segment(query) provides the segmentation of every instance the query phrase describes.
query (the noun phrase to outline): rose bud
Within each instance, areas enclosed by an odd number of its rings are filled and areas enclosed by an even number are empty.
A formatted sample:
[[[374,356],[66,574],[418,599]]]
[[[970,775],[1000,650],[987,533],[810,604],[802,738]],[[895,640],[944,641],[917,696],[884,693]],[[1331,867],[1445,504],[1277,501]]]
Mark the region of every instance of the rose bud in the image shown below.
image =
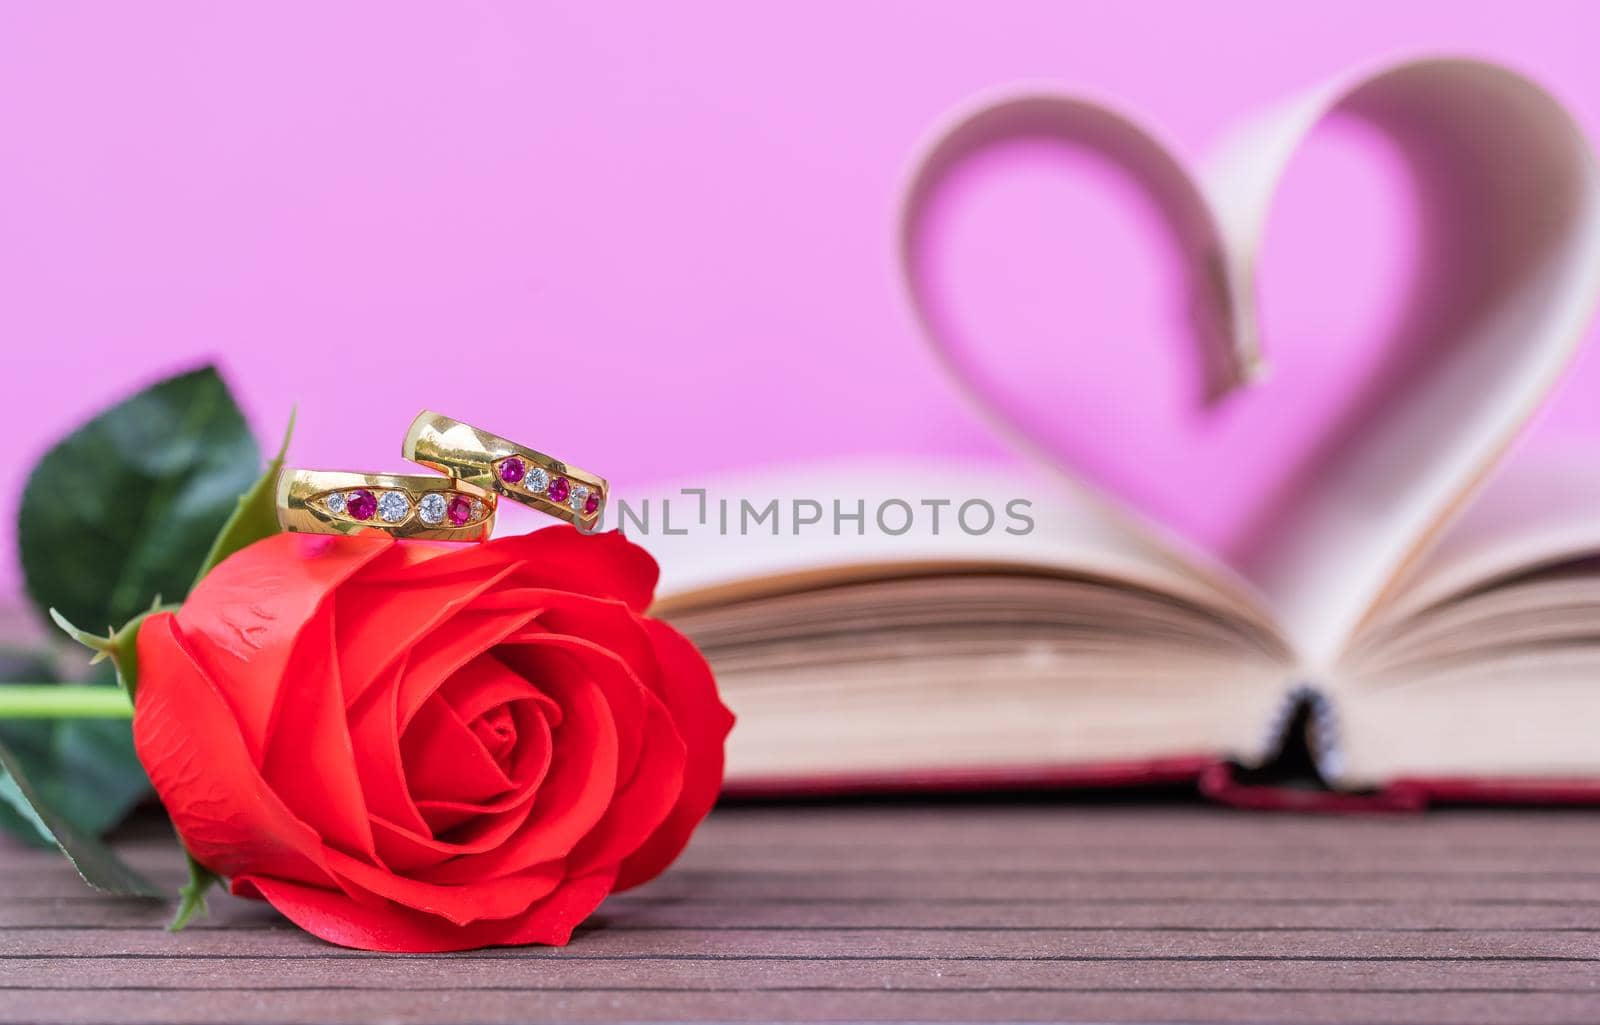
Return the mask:
[[[585,536],[565,526],[473,545],[295,534],[274,535],[231,556],[203,579],[177,613],[152,615],[139,631],[134,733],[138,754],[189,852],[241,896],[264,899],[305,930],[336,944],[382,951],[440,951],[523,943],[562,944],[607,895],[655,877],[676,857],[719,793],[730,715],[699,652],[673,628],[644,615],[658,577],[654,560],[618,533]]]

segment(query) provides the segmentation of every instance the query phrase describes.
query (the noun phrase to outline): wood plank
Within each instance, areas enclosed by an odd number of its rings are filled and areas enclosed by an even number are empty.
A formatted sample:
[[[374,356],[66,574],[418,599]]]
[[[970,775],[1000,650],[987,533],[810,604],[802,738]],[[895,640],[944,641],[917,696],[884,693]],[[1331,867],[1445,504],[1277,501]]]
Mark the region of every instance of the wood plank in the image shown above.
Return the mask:
[[[1252,850],[1385,849],[1398,853],[1464,852],[1499,849],[1534,855],[1560,844],[1566,854],[1586,853],[1600,859],[1600,816],[1587,809],[1442,810],[1423,815],[1333,816],[1259,813],[1191,805],[1091,806],[1042,802],[1016,804],[938,803],[783,806],[747,805],[720,809],[700,830],[688,856],[715,856],[721,851],[784,848],[868,849],[877,847],[993,850],[1000,835],[1007,851],[1030,848],[1125,854],[1151,850],[1173,854],[1209,849],[1237,854]],[[146,818],[118,835],[119,849],[171,851],[172,838],[164,823]]]
[[[304,935],[260,903],[217,897],[214,917],[177,936],[161,931],[168,906],[90,895],[54,853],[0,846],[0,1022],[371,1021],[476,1021],[556,1020],[1085,1018],[1099,1020],[1514,1022],[1600,1021],[1600,817],[1591,813],[1473,812],[1344,819],[1244,814],[1210,807],[917,804],[731,808],[717,812],[675,869],[651,885],[613,898],[569,946],[394,958],[333,947]],[[163,826],[144,821],[119,838],[119,847],[140,868],[175,888],[182,865]]]
[[[1127,989],[1156,986],[1213,991],[1347,989],[1356,986],[1395,992],[1566,991],[1585,988],[1600,997],[1600,972],[1579,980],[1566,963],[1513,960],[1452,964],[1447,980],[1432,976],[1423,960],[1335,961],[1152,958],[1137,961],[1025,959],[983,963],[941,958],[787,959],[755,962],[733,959],[638,958],[630,961],[623,977],[615,963],[578,957],[476,956],[439,959],[377,959],[353,972],[349,964],[332,958],[172,958],[153,964],[148,958],[108,956],[95,963],[92,980],[82,980],[77,959],[40,959],[8,963],[4,983],[9,989],[131,989],[149,985],[195,986],[267,992],[335,988],[381,991],[518,990],[586,989],[711,991],[737,989],[763,991],[808,988],[857,991],[889,988],[1042,990]]]
[[[1417,932],[1277,930],[1273,931],[1037,929],[890,930],[610,929],[597,922],[585,928],[575,949],[537,948],[518,954],[525,957],[612,960],[658,957],[685,959],[853,959],[892,956],[914,958],[1095,960],[1184,957],[1197,959],[1286,958],[1365,960],[1400,958],[1448,961],[1487,959],[1553,959],[1600,964],[1600,932],[1515,931]],[[96,958],[106,951],[155,959],[177,956],[371,958],[367,952],[327,948],[309,952],[301,935],[283,930],[227,930],[171,936],[144,929],[107,929],[94,934],[96,949],[86,949],[84,931],[48,927],[0,932],[0,961],[27,957]],[[461,955],[429,954],[424,959],[459,959]],[[510,956],[503,951],[473,956]]]
[[[1241,992],[1141,987],[1136,991],[1020,992],[994,989],[854,992],[827,992],[810,988],[752,993],[742,988],[716,992],[520,991],[378,992],[337,989],[268,993],[222,990],[179,991],[161,990],[14,992],[0,1008],[0,1021],[57,1025],[90,1021],[116,1021],[132,1025],[183,1025],[221,1021],[247,1025],[309,1020],[334,1025],[378,1021],[426,1025],[447,1020],[486,1024],[532,1022],[736,1020],[787,1021],[947,1021],[1008,1020],[1184,1022],[1204,1021],[1337,1023],[1383,1021],[1413,1025],[1490,1025],[1505,1022],[1593,1025],[1596,999],[1588,989],[1565,992],[1382,993],[1358,985],[1336,990]]]
[[[611,929],[664,928],[716,930],[733,929],[809,929],[829,931],[869,929],[1184,929],[1421,930],[1572,930],[1600,933],[1600,906],[1564,902],[1326,901],[1245,902],[1231,899],[1093,901],[1089,900],[860,900],[821,898],[813,900],[734,900],[657,897],[648,892],[615,896],[602,908],[598,919]],[[0,930],[48,927],[93,930],[162,926],[170,916],[170,908],[150,901],[116,900],[92,894],[61,897],[17,897],[0,904]],[[213,896],[211,914],[188,927],[192,930],[293,928],[265,904]]]
[[[960,877],[889,875],[842,876],[789,874],[782,876],[692,876],[686,873],[668,876],[647,890],[656,899],[684,902],[711,900],[729,903],[830,902],[967,904],[972,902],[1021,903],[1208,903],[1340,905],[1381,902],[1390,904],[1455,902],[1464,904],[1582,906],[1600,909],[1600,881],[1403,878],[1357,878],[1330,876],[1208,877],[1201,875],[1154,878]],[[82,896],[85,885],[73,875],[26,887],[31,896],[56,899]],[[180,880],[158,880],[176,893]],[[5,884],[0,892],[12,892],[23,887]]]

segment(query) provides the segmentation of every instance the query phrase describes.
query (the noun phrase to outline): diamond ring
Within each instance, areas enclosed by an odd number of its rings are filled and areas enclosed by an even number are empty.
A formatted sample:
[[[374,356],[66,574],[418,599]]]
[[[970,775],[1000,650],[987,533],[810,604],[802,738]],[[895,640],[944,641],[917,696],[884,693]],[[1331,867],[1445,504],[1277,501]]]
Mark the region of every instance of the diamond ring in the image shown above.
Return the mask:
[[[457,481],[508,498],[586,529],[598,523],[606,499],[607,485],[605,479],[537,451],[434,412],[424,411],[415,418],[406,436],[402,451],[404,458],[446,474]]]
[[[375,528],[397,537],[457,541],[486,541],[493,530],[496,496],[462,481],[428,475],[374,474],[285,468],[279,476],[276,497],[279,524],[287,531],[330,534],[353,534]]]

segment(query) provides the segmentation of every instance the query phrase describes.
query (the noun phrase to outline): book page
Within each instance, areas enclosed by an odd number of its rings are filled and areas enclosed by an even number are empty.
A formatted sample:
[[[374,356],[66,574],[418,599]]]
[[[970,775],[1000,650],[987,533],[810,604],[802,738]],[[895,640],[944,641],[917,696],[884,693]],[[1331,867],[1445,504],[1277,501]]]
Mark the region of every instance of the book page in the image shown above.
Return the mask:
[[[1110,506],[1068,481],[1032,468],[862,461],[721,476],[710,480],[631,489],[618,495],[607,516],[653,554],[663,570],[656,611],[665,613],[782,591],[942,566],[952,568],[1012,568],[1026,572],[1054,571],[1104,578],[1163,593],[1213,609],[1261,631],[1277,634],[1260,600],[1226,570],[1186,560],[1146,536]],[[647,502],[653,517],[644,530],[616,505],[637,509]],[[705,490],[705,519],[700,521],[701,496],[683,492],[685,486]],[[756,520],[775,504],[776,513]]]
[[[1392,62],[1344,76],[1246,126],[1221,153],[1202,189],[1160,137],[1105,103],[1054,88],[1020,87],[954,117],[912,163],[900,215],[899,258],[909,309],[951,379],[1013,443],[1107,497],[1181,558],[1202,547],[1225,559],[1265,597],[1314,678],[1330,670],[1348,639],[1466,502],[1547,394],[1580,343],[1600,288],[1600,177],[1586,137],[1557,99],[1512,70],[1482,61],[1443,58]],[[982,320],[964,309],[954,279],[939,262],[939,184],[976,153],[1009,139],[1047,137],[1102,156],[1158,211],[1190,280],[1187,299],[1208,358],[1196,361],[1188,348],[1119,363],[1134,347],[1070,332],[1056,349],[1023,318]],[[1391,322],[1365,344],[1370,366],[1325,352],[1308,379],[1299,345],[1337,345],[1337,339],[1261,337],[1257,271],[1275,191],[1296,151],[1315,128],[1336,117],[1357,120],[1384,137],[1415,219],[1413,263]],[[1075,393],[1072,380],[1054,386],[1064,402],[1025,386],[1061,358],[1085,368],[1101,394]],[[1123,442],[1094,416],[1104,404],[1134,426],[1137,444]],[[1193,510],[1221,507],[1247,491],[1255,497],[1221,527]],[[1276,446],[1285,434],[1307,439],[1286,463]],[[1341,401],[1323,406],[1309,400],[1329,393]]]
[[[1402,620],[1463,593],[1514,576],[1556,564],[1600,555],[1600,456],[1589,445],[1573,444],[1518,452],[1491,480],[1455,524],[1445,531],[1437,544],[1402,580],[1375,619],[1384,623]]]
[[[1288,149],[1325,109],[1345,109],[1387,131],[1402,147],[1417,179],[1424,265],[1414,306],[1395,331],[1419,355],[1391,388],[1370,397],[1364,418],[1283,501],[1261,546],[1241,568],[1269,597],[1314,674],[1330,669],[1348,638],[1466,502],[1568,363],[1592,314],[1600,276],[1600,181],[1588,143],[1566,113],[1536,86],[1506,70],[1468,61],[1423,61],[1390,69],[1260,123],[1226,154],[1210,189],[1231,239],[1235,286],[1247,289],[1273,183]]]

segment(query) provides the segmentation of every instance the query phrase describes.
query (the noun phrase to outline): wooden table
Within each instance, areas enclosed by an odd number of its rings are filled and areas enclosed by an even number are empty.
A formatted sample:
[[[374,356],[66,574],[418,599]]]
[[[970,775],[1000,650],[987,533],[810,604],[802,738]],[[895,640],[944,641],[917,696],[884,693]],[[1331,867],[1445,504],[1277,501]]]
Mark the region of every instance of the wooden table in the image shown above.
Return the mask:
[[[996,1019],[1500,1022],[1600,1021],[1600,814],[1568,812],[1442,812],[1419,817],[1303,818],[1182,805],[921,804],[725,808],[713,817],[683,860],[660,881],[610,901],[570,946],[392,958],[329,947],[295,930],[263,905],[218,898],[211,918],[176,936],[160,930],[165,908],[89,895],[58,856],[0,843],[0,1020],[11,1022],[512,1021],[622,1019]],[[165,835],[147,826],[123,843],[135,863],[176,885],[180,869]]]

